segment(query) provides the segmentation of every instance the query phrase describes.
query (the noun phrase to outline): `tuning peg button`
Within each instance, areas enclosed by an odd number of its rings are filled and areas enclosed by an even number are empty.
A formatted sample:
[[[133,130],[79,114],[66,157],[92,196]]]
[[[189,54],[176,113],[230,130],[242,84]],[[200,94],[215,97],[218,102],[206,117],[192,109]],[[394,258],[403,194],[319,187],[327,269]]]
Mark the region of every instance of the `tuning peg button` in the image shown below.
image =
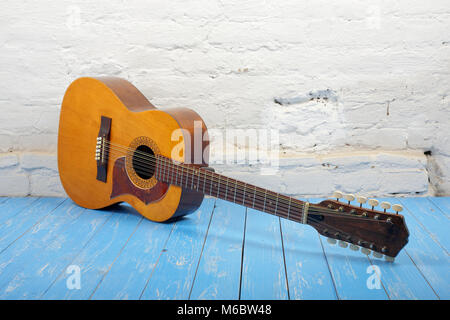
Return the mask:
[[[395,261],[395,257],[392,257],[385,255],[385,260],[389,262],[394,262]]]
[[[368,202],[369,205],[373,207],[377,206],[379,203],[379,201],[375,199],[369,199]]]
[[[343,193],[339,191],[335,191],[333,194],[333,198],[334,198],[338,199],[343,197]]]
[[[333,245],[336,244],[337,241],[336,240],[331,238],[327,238],[327,242]]]
[[[364,247],[362,247],[361,250],[362,253],[366,255],[369,255],[371,252],[371,250]]]
[[[392,205],[388,202],[383,202],[380,204],[381,208],[383,208],[385,210],[389,209],[391,206]]]
[[[373,255],[374,257],[379,258],[383,258],[383,254],[382,254],[378,252],[375,252],[374,250]]]
[[[403,206],[399,204],[394,204],[393,206],[392,204],[392,209],[396,212],[398,213],[399,212],[403,211]]]
[[[359,246],[352,244],[350,244],[350,249],[354,251],[358,251],[359,250]]]
[[[367,202],[367,198],[362,196],[360,196],[356,198],[358,203],[363,204]]]
[[[340,240],[339,242],[339,246],[343,248],[347,248],[348,247],[348,243],[344,241]]]
[[[355,199],[355,195],[351,194],[345,194],[344,197],[346,200],[350,202],[354,200]]]

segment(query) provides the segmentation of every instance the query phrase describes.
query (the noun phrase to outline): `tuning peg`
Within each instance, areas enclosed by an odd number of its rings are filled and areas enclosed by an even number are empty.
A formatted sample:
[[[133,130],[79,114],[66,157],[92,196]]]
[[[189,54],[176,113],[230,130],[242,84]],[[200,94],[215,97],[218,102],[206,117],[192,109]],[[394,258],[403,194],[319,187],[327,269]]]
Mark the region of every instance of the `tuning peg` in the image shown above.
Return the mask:
[[[362,207],[362,203],[363,204],[367,202],[367,198],[362,196],[360,196],[356,198],[357,202],[360,203],[360,207]]]
[[[336,240],[331,238],[327,238],[327,241],[328,243],[333,245],[336,244],[337,241]]]
[[[361,250],[362,253],[366,255],[369,255],[371,251],[371,250],[364,247],[362,247]]]
[[[402,211],[403,211],[403,209],[402,205],[398,204],[394,204],[393,206],[392,204],[392,208],[396,213],[397,214]]]
[[[384,209],[384,212],[391,207],[391,204],[388,202],[383,202],[379,205]]]
[[[389,262],[394,262],[395,261],[395,257],[392,257],[385,255],[385,260]]]
[[[344,197],[348,202],[350,205],[350,202],[354,200],[355,199],[355,195],[351,194],[345,194]]]
[[[348,247],[348,243],[344,241],[340,240],[339,242],[339,246],[343,248],[347,248]]]
[[[333,194],[333,198],[334,198],[338,199],[336,200],[339,201],[339,199],[343,197],[343,193],[339,191],[335,191]]]
[[[369,199],[368,201],[369,205],[373,208],[372,209],[376,206],[377,206],[379,202],[377,201],[379,200],[373,199]]]
[[[350,244],[350,249],[354,251],[358,251],[359,250],[359,246],[352,244]]]
[[[383,258],[383,254],[382,254],[378,252],[375,252],[374,250],[373,255],[374,257],[382,259],[380,258]]]

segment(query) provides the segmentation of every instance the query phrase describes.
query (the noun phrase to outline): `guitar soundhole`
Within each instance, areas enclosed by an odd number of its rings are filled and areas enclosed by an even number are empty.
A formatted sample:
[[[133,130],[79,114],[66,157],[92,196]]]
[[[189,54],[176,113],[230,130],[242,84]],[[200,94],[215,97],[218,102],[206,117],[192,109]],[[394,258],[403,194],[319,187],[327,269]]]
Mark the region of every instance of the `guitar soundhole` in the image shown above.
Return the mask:
[[[141,145],[136,148],[133,154],[132,161],[132,165],[134,170],[138,176],[142,179],[147,180],[151,178],[154,174],[155,169],[154,162],[154,154],[153,150],[149,147],[145,145]]]

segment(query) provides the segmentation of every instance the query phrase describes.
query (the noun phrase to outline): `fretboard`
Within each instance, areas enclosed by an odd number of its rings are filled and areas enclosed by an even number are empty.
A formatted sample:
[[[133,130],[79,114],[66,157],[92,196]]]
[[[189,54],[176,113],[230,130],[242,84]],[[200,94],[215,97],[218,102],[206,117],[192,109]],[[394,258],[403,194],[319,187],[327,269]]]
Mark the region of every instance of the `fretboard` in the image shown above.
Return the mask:
[[[246,183],[241,181],[224,176],[206,169],[182,164],[176,164],[163,157],[158,157],[158,164],[155,173],[158,180],[185,188],[198,191],[211,196],[238,204],[291,220],[302,222],[303,211],[305,203],[297,199]]]

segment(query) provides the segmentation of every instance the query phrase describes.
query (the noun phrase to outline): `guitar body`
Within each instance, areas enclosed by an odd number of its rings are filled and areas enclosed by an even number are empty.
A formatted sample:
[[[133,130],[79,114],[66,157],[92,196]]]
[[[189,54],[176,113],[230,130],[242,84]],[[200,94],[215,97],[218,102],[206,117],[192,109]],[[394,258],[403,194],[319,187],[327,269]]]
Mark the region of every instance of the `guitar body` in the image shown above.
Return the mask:
[[[119,202],[127,202],[146,218],[156,221],[165,221],[171,218],[189,214],[199,207],[203,199],[203,193],[160,181],[155,177],[154,168],[144,173],[140,172],[138,158],[133,158],[145,151],[155,155],[160,155],[179,162],[192,163],[192,167],[206,167],[208,159],[208,142],[203,139],[207,134],[206,126],[198,114],[186,108],[164,110],[159,110],[149,102],[140,91],[125,79],[109,78],[80,78],[73,82],[66,91],[61,109],[58,139],[58,164],[61,181],[66,192],[74,202],[83,207],[93,209],[103,208]],[[97,159],[96,151],[99,134],[103,130],[110,143],[109,151],[103,162]],[[194,164],[194,148],[201,148],[201,163]],[[193,139],[196,130],[201,132],[202,137],[200,145],[195,145]]]

